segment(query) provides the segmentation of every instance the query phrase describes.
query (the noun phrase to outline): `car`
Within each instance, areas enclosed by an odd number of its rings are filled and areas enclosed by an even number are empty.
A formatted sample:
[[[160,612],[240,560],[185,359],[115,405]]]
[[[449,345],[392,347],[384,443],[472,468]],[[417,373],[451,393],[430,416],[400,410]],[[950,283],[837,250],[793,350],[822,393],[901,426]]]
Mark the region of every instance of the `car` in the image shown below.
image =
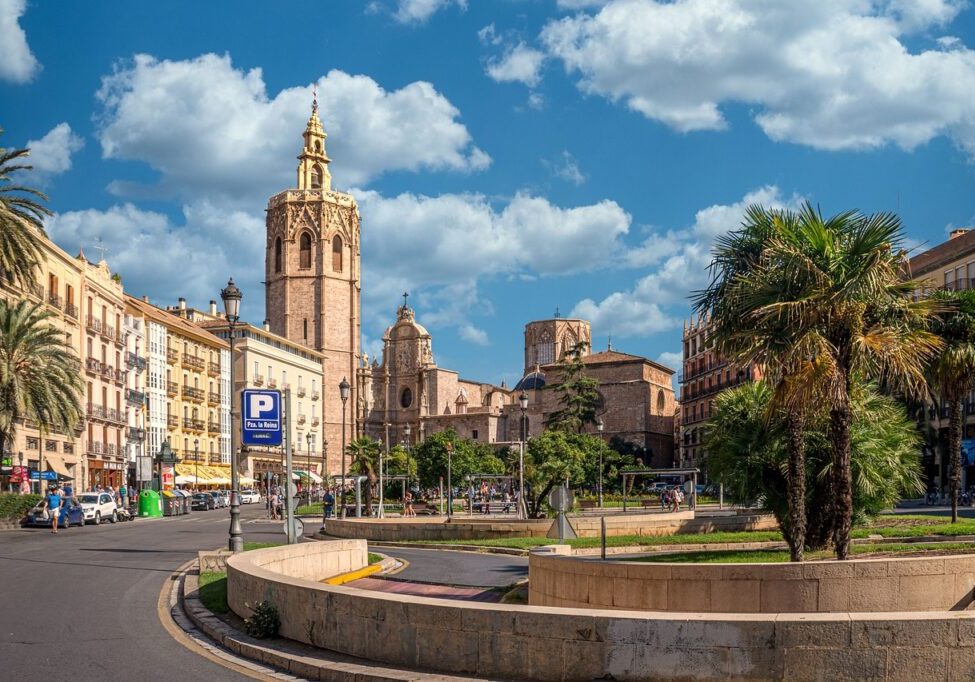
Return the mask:
[[[214,500],[216,508],[221,508],[228,507],[229,503],[224,495],[219,491],[208,491],[208,494],[211,495]]]
[[[197,493],[192,495],[191,502],[191,506],[192,510],[213,510],[216,506],[216,502],[212,496],[206,493]]]
[[[114,523],[118,520],[117,505],[111,494],[104,492],[87,492],[79,494],[76,498],[84,511],[84,515],[85,521],[98,525],[104,520],[108,520]]]
[[[60,512],[58,528],[66,528],[72,525],[83,526],[85,523],[84,511],[76,498],[64,498]],[[44,518],[45,504],[42,500],[28,512],[26,521],[27,525],[35,526],[50,527],[52,522],[49,514],[47,519]]]
[[[254,503],[259,504],[262,499],[260,493],[254,490],[242,490],[240,494],[242,504],[249,504]]]

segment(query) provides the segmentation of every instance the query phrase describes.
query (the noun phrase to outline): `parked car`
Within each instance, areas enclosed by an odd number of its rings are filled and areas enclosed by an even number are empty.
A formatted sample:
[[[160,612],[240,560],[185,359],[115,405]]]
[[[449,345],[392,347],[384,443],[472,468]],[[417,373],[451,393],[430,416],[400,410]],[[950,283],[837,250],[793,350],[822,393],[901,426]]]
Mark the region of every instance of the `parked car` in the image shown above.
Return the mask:
[[[60,513],[58,528],[65,528],[74,525],[83,526],[85,523],[84,511],[78,501],[74,498],[65,498]],[[44,518],[45,504],[42,500],[27,513],[27,525],[36,526],[50,527],[52,522],[49,514],[47,519]]]
[[[118,520],[117,509],[117,505],[113,498],[109,493],[88,492],[78,495],[76,498],[84,511],[84,515],[85,521],[98,525],[104,520],[108,520],[114,523]]]
[[[192,496],[191,503],[191,508],[194,510],[213,510],[216,506],[216,502],[212,496],[207,493],[197,493]]]
[[[224,508],[229,506],[229,502],[222,492],[218,491],[209,491],[208,494],[211,495],[215,502],[215,506],[218,508]]]
[[[254,490],[242,490],[240,494],[241,496],[241,504],[249,504],[253,503],[258,504],[260,503],[262,499],[260,493]]]

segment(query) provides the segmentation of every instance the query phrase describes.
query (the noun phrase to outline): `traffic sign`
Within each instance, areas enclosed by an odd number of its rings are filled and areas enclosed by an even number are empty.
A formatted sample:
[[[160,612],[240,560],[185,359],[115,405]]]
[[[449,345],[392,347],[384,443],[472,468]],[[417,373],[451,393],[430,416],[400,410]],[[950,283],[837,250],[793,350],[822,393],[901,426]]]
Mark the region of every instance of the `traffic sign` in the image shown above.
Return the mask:
[[[295,540],[303,536],[304,530],[302,521],[296,517],[292,519],[294,531],[294,536]],[[286,521],[283,525],[283,530],[286,535],[289,535],[288,530],[288,522]]]
[[[556,511],[562,513],[570,511],[574,503],[572,492],[565,486],[559,486],[552,489],[548,497],[548,501],[551,507]]]
[[[277,446],[282,444],[283,434],[282,423],[281,397],[280,392],[273,390],[265,390],[247,389],[242,392],[241,398],[242,408],[242,444],[247,445],[254,445]]]

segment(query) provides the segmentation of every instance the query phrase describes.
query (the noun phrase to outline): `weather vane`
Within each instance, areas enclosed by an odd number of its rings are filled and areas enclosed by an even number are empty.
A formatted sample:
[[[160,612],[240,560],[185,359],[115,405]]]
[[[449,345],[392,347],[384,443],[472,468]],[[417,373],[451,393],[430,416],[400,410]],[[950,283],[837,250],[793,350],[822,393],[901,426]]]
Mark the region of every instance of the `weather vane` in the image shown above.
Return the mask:
[[[313,112],[317,112],[318,108],[317,93],[317,82],[313,87],[313,104],[312,108]]]
[[[96,245],[92,248],[101,253],[101,257],[99,262],[105,260],[105,253],[109,248],[105,247],[100,237],[96,241]]]

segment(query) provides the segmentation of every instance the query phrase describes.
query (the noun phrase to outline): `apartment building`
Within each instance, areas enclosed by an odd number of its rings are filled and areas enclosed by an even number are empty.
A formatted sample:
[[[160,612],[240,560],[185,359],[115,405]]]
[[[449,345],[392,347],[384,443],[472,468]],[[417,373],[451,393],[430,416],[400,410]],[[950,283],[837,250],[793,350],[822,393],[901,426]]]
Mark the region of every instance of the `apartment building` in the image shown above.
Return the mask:
[[[128,468],[128,484],[138,486],[138,478],[136,474],[136,465],[138,458],[150,454],[147,449],[147,374],[148,360],[145,319],[126,304],[123,323],[125,334],[125,365],[127,374],[125,395],[126,413],[126,460]]]

